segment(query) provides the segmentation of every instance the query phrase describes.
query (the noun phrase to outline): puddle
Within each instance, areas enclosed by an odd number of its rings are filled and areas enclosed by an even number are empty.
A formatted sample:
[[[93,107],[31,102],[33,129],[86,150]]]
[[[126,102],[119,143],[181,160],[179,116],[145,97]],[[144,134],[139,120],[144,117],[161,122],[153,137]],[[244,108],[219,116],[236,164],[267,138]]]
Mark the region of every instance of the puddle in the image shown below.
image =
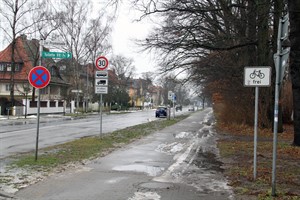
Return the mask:
[[[222,172],[225,170],[221,168],[221,167],[223,163],[217,160],[217,158],[215,154],[211,152],[203,152],[201,149],[197,154],[192,162],[194,165],[200,168],[204,168],[210,170],[212,170],[218,172]]]
[[[143,183],[139,185],[140,187],[148,189],[169,189],[174,188],[174,185],[170,183],[160,182],[146,182],[148,183]]]
[[[138,172],[145,173],[150,176],[156,176],[160,174],[161,174],[164,169],[163,167],[150,166],[137,164],[131,164],[133,165],[128,165],[118,166],[114,167],[113,170],[118,171],[127,171]]]
[[[117,178],[113,178],[111,179],[106,181],[106,183],[111,184],[113,184],[121,182],[121,181],[126,179],[129,177],[115,177]]]

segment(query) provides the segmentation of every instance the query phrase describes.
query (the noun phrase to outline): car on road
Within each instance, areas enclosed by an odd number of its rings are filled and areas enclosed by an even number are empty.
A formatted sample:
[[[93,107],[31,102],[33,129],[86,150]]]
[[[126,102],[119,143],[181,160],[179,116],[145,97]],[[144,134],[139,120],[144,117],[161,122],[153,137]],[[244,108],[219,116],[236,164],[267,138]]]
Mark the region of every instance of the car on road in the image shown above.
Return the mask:
[[[195,107],[193,106],[189,106],[188,111],[195,111]]]
[[[182,111],[182,105],[176,105],[175,109],[176,107],[176,111]]]
[[[161,106],[157,107],[157,108],[155,112],[155,117],[167,117],[167,113],[168,109],[166,106]]]

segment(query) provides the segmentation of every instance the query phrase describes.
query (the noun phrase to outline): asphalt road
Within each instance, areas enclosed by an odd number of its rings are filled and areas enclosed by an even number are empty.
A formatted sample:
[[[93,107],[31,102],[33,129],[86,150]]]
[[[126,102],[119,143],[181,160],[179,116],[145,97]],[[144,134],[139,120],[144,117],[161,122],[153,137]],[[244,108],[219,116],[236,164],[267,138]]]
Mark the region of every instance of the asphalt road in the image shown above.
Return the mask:
[[[55,116],[57,117],[42,116],[40,121],[39,134],[39,148],[41,148],[63,143],[83,137],[96,135],[100,135],[100,114],[88,116],[87,118],[74,120],[69,117]],[[37,131],[36,119],[19,119],[17,120],[0,120],[0,159],[11,155],[25,152],[34,151],[35,147]],[[103,115],[102,118],[102,135],[123,128],[156,120],[154,110],[145,110],[131,113]],[[176,115],[186,113],[184,112],[177,112]]]
[[[51,176],[46,179],[19,191],[15,194],[15,198],[25,200],[94,200],[98,199],[105,200],[192,200],[204,199],[206,200],[229,199],[233,199],[232,190],[227,186],[227,182],[222,173],[221,164],[218,160],[218,150],[216,146],[216,142],[217,134],[214,130],[212,109],[207,109],[201,112],[196,112],[186,119],[174,125],[136,141],[103,157],[96,159],[85,165],[81,165],[70,169],[64,172]]]

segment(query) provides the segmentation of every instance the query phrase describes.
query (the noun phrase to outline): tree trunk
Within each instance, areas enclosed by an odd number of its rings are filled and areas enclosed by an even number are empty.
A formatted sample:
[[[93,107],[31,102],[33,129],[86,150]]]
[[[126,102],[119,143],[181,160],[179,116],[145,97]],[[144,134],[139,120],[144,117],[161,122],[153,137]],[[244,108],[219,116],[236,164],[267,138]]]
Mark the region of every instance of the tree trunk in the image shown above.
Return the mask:
[[[290,39],[291,43],[290,62],[290,71],[292,83],[293,99],[294,122],[294,145],[299,146],[300,146],[300,36],[299,38],[300,32],[300,1],[290,0],[288,2],[289,15],[290,21]]]

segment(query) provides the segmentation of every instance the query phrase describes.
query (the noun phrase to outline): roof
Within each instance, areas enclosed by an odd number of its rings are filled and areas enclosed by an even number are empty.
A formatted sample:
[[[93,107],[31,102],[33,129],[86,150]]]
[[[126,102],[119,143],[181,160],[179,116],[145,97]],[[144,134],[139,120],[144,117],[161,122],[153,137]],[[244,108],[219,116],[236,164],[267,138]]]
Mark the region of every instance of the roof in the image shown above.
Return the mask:
[[[20,71],[15,71],[14,78],[15,82],[21,82],[28,81],[28,75],[30,71],[33,67],[38,65],[39,55],[39,41],[35,39],[27,40],[26,36],[23,35],[16,38],[16,42],[14,59],[16,64],[20,66]],[[64,79],[55,65],[54,59],[43,59],[43,62],[51,73],[51,80],[50,84],[57,84],[68,85]],[[12,43],[1,52],[0,53],[0,63],[6,64],[10,65],[11,61],[12,47]],[[11,80],[11,71],[0,72],[0,80]],[[49,50],[46,47],[45,50]]]
[[[17,38],[16,39],[16,47],[14,51],[15,55],[14,56],[14,61],[21,66],[20,71],[15,73],[14,78],[16,80],[27,80],[27,77],[29,72],[33,67],[28,55],[24,48],[23,37],[25,36],[21,36]],[[10,45],[0,52],[0,62],[3,63],[11,63],[12,59],[11,60],[12,48],[12,44],[10,44]],[[5,79],[10,80],[11,75],[10,71],[8,71],[0,73],[0,79]]]

